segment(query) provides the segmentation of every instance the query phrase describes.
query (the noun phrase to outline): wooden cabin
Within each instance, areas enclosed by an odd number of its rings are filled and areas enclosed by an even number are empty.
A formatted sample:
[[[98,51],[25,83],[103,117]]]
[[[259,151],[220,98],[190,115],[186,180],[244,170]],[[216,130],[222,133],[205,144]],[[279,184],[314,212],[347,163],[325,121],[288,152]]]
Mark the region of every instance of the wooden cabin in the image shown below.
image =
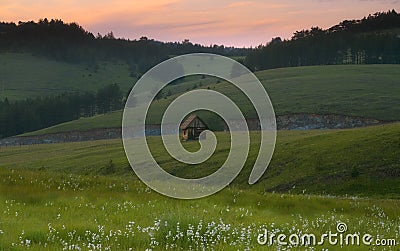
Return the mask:
[[[180,126],[181,134],[182,132],[182,140],[186,141],[189,140],[198,140],[201,132],[202,132],[207,129],[208,129],[205,123],[196,115],[190,115],[184,120]]]

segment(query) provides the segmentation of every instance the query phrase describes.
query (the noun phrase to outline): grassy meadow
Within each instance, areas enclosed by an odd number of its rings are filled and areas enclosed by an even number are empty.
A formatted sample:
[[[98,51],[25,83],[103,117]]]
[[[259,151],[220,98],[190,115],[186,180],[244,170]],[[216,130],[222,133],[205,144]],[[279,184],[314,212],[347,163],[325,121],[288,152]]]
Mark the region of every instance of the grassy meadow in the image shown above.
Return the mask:
[[[271,163],[262,179],[251,187],[246,182],[257,154],[259,134],[253,131],[249,157],[243,170],[233,183],[217,194],[198,200],[176,200],[155,193],[136,178],[127,161],[120,140],[98,141],[0,148],[0,250],[52,250],[56,249],[77,250],[107,250],[111,249],[154,250],[199,250],[261,250],[292,249],[290,245],[259,246],[256,236],[265,229],[277,234],[312,233],[318,236],[329,231],[336,231],[336,223],[343,222],[348,225],[348,233],[361,232],[384,238],[400,239],[399,185],[400,153],[400,123],[347,130],[279,131],[275,153]],[[213,171],[223,163],[229,150],[229,138],[227,133],[217,133],[218,145],[215,154],[204,163],[193,166],[183,165],[166,156],[159,137],[149,137],[148,142],[153,155],[164,169],[177,176],[190,178],[203,176]],[[328,248],[332,250],[365,250],[366,246],[331,246],[326,243],[314,249]],[[198,142],[184,142],[184,147],[191,151],[198,149]],[[396,250],[392,245],[385,250]]]

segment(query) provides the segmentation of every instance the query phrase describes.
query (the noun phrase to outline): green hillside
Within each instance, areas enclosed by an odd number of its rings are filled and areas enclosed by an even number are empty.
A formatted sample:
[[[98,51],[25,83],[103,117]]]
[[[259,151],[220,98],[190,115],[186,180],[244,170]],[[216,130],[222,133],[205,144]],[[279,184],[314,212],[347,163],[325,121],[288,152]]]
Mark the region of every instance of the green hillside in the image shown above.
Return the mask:
[[[399,197],[400,143],[400,123],[347,130],[278,131],[276,150],[271,164],[261,181],[251,188],[265,191],[292,192],[299,193],[303,192],[320,194],[324,193],[344,195],[381,196]],[[110,141],[99,141],[4,148],[0,151],[1,167],[16,169],[45,170],[53,172],[98,175],[104,174],[118,176],[126,176],[131,170],[126,159],[120,139]],[[218,145],[215,155],[205,162],[195,167],[182,164],[167,156],[159,137],[149,137],[150,149],[165,169],[182,177],[201,177],[215,171],[225,160],[229,150],[230,144],[228,133],[218,133]],[[247,184],[251,166],[258,152],[258,133],[252,133],[252,142],[249,160],[241,174],[233,183],[245,188],[250,188]],[[198,147],[198,142],[185,142],[185,146],[191,151]]]
[[[74,64],[66,63],[28,54],[18,53],[0,53],[0,99],[2,100],[6,97],[11,100],[22,99],[30,97],[50,95],[65,92],[69,92],[78,91],[82,92],[87,91],[94,91],[108,84],[118,83],[124,91],[128,90],[136,80],[131,77],[127,64],[119,62],[101,62],[95,65],[83,64]]]
[[[400,121],[400,65],[341,65],[337,66],[318,66],[286,68],[262,71],[256,74],[267,90],[273,103],[275,111],[277,115],[296,113],[338,114],[392,121]],[[233,99],[245,113],[247,117],[254,117],[255,113],[249,101],[236,89],[227,83],[210,78],[192,80],[172,86],[166,88],[165,92],[169,91],[173,95],[155,101],[149,116],[149,123],[159,123],[163,110],[179,93],[195,88],[209,88],[225,94]],[[33,135],[72,130],[85,130],[95,128],[119,127],[121,123],[121,112],[115,112],[97,116],[90,118],[84,118],[58,125],[25,135]]]
[[[400,120],[400,65],[338,65],[334,66],[318,66],[287,68],[259,72],[257,75],[268,91],[277,114],[283,114],[303,112],[320,113],[324,114],[329,113],[341,114],[386,120]]]
[[[10,100],[15,100],[57,94],[64,92],[76,92],[95,91],[109,84],[118,83],[125,94],[133,85],[138,79],[131,76],[128,64],[114,60],[110,61],[87,63],[67,63],[62,61],[58,61],[26,53],[8,53],[0,52],[0,101],[7,97]],[[196,84],[199,84],[200,77],[186,77],[186,81],[178,86],[171,88],[173,92],[182,92]],[[202,83],[207,84],[211,83],[210,79],[204,79]]]

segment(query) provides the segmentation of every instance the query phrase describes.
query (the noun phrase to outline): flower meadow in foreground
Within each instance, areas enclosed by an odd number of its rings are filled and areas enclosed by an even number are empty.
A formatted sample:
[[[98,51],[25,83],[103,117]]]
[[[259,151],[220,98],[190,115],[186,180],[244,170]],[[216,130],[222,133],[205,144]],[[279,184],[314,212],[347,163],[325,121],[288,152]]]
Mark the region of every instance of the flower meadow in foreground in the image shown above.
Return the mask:
[[[400,217],[398,213],[398,202],[394,200],[377,200],[328,196],[297,195],[289,194],[275,194],[229,187],[220,193],[202,200],[185,201],[166,198],[155,193],[139,182],[107,178],[94,178],[70,176],[61,178],[36,175],[29,176],[16,172],[4,174],[1,180],[2,189],[6,188],[8,193],[0,198],[0,249],[10,250],[14,249],[47,250],[198,250],[289,250],[295,248],[314,250],[326,249],[335,250],[341,246],[280,244],[276,240],[263,246],[258,243],[258,236],[267,229],[269,234],[301,235],[311,233],[319,236],[330,231],[336,231],[337,223],[345,223],[348,228],[347,233],[368,233],[377,238],[400,238]],[[370,247],[376,250],[395,250],[396,246],[378,247]],[[353,246],[359,250],[364,250],[366,246]]]
[[[261,246],[257,243],[257,236],[265,229],[276,235],[283,233],[288,235],[293,234],[300,235],[312,232],[318,229],[333,229],[338,222],[346,221],[353,228],[363,231],[367,229],[370,234],[380,237],[393,237],[398,240],[400,236],[399,218],[396,222],[389,219],[380,207],[374,206],[369,208],[371,217],[370,221],[360,220],[352,221],[332,212],[326,215],[322,215],[311,220],[299,214],[292,215],[293,221],[280,225],[273,223],[265,224],[245,223],[235,224],[227,223],[221,218],[214,221],[205,221],[201,220],[191,223],[172,222],[165,220],[157,219],[150,225],[142,225],[132,221],[126,222],[123,228],[110,228],[105,224],[101,224],[96,220],[97,228],[78,228],[62,223],[62,216],[58,215],[55,223],[48,223],[44,238],[38,240],[26,235],[23,230],[11,246],[29,248],[33,245],[42,247],[55,246],[67,250],[107,250],[124,249],[135,250],[139,247],[144,250],[174,250],[178,249],[193,250],[219,250],[223,249],[250,250]],[[271,246],[280,250],[289,250],[300,245],[280,245],[275,241]],[[316,246],[308,245],[302,247],[313,251]],[[390,246],[382,250],[393,250]],[[2,229],[0,233],[5,234]],[[127,206],[131,202],[126,202]]]

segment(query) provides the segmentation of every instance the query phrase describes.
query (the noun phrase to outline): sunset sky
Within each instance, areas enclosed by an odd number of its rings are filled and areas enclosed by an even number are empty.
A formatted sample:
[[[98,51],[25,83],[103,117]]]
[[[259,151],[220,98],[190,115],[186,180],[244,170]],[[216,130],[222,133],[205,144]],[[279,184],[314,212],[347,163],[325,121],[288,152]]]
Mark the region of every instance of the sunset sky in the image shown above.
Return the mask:
[[[134,39],[144,36],[162,41],[181,41],[188,38],[193,42],[207,45],[212,44],[219,44],[239,46],[256,46],[270,41],[272,37],[290,38],[294,31],[316,26],[327,28],[345,19],[359,19],[371,13],[393,9],[400,11],[400,0],[306,0],[302,1],[292,0],[156,0],[149,1],[135,0],[35,0],[0,0],[0,21],[15,22],[32,20],[36,21],[42,18],[56,18],[68,22],[76,22],[94,34],[98,32],[104,35],[110,31],[114,32],[115,36]]]

